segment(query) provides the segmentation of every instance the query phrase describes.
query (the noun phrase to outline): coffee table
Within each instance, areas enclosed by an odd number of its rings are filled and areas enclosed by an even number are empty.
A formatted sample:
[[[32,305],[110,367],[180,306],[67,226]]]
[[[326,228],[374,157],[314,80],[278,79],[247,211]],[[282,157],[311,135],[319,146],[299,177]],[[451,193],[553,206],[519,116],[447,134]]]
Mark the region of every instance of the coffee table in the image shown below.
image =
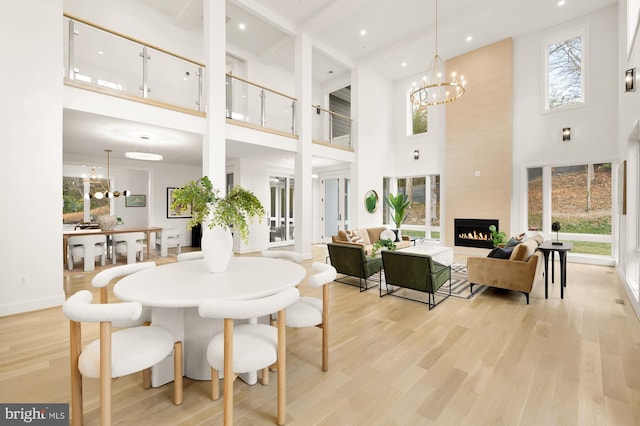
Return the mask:
[[[453,264],[453,248],[449,247],[431,244],[417,244],[419,245],[412,246],[398,250],[404,252],[422,254],[426,254],[431,256],[433,260],[440,264],[448,266]]]

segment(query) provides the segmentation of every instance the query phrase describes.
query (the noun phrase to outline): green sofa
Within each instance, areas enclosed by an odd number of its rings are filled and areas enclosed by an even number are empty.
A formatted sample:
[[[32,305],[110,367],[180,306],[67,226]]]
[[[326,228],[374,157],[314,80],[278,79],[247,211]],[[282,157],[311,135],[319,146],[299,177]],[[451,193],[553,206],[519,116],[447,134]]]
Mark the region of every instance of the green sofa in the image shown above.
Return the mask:
[[[378,256],[374,257],[366,255],[364,247],[360,245],[333,243],[327,243],[330,262],[339,274],[346,276],[350,276],[359,278],[359,288],[361,292],[369,289],[368,282],[372,275],[379,273],[382,267],[382,259]],[[353,284],[347,281],[340,279],[336,279],[335,281],[351,285]]]
[[[393,251],[383,250],[382,255],[386,292],[384,295],[380,284],[380,297],[389,294],[423,303],[427,303],[430,310],[451,295],[451,267],[437,263],[428,254],[410,253],[399,251]],[[390,285],[395,287],[399,287],[426,293],[428,294],[428,302],[424,302],[393,293],[398,289],[389,290]],[[449,281],[448,289],[448,293],[445,291],[437,292]],[[444,296],[436,303],[436,293]]]

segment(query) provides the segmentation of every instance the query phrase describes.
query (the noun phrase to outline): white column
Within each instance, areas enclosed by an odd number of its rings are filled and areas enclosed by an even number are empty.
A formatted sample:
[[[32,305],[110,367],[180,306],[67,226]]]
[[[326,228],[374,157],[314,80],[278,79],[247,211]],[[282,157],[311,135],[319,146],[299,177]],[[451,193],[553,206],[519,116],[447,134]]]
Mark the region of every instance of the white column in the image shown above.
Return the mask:
[[[207,66],[204,71],[204,79],[205,91],[204,102],[206,106],[207,118],[207,132],[203,139],[203,175],[208,175],[214,187],[220,189],[220,195],[226,195],[226,182],[225,163],[226,150],[225,146],[226,140],[225,126],[226,82],[225,74],[226,66],[226,44],[225,25],[226,7],[224,1],[214,0],[204,0],[203,8],[204,16],[204,47]]]
[[[300,253],[306,258],[311,258],[311,247],[313,231],[312,198],[312,124],[312,48],[311,37],[306,34],[300,34],[295,41],[295,81],[297,102],[296,107],[296,131],[299,136],[298,147],[296,158],[294,200],[295,246],[295,250]]]

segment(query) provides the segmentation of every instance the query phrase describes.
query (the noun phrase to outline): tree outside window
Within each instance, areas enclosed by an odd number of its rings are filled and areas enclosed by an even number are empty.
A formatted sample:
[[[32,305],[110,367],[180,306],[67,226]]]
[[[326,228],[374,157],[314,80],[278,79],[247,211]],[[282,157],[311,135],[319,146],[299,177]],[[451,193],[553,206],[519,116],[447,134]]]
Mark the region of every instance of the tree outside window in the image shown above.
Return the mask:
[[[582,36],[577,36],[554,43],[548,44],[546,57],[547,65],[547,101],[545,107],[548,110],[563,106],[579,104],[584,103],[584,62],[583,58],[584,46],[584,41]]]
[[[412,105],[412,134],[414,135],[428,132],[428,111],[426,106],[420,106]]]

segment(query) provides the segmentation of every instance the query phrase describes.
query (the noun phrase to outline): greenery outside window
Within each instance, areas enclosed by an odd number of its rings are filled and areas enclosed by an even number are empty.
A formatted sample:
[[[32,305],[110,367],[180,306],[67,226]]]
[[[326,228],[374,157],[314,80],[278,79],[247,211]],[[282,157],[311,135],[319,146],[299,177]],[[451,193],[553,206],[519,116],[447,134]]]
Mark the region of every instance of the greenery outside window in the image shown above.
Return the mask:
[[[94,193],[98,191],[104,192],[108,190],[107,179],[95,178],[90,179],[79,177],[73,177],[65,176],[63,179],[63,224],[76,224],[82,222],[87,222],[94,221],[99,215],[110,214],[110,204],[109,199],[104,198],[100,200],[93,198],[89,199],[84,195],[87,193]]]

